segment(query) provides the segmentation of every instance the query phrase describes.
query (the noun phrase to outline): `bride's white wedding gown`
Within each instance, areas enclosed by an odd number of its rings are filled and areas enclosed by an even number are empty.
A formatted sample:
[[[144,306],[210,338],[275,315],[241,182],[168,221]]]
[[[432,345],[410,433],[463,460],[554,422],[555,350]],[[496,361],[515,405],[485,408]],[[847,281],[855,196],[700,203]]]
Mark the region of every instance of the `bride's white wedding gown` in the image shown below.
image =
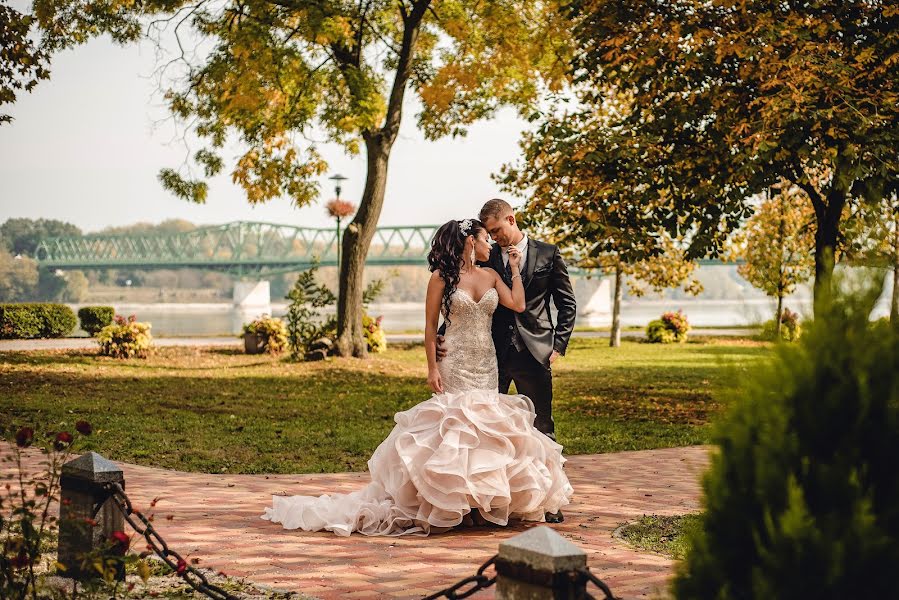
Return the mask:
[[[395,416],[396,426],[368,461],[371,483],[354,493],[319,496],[273,496],[273,507],[267,508],[262,518],[282,524],[285,529],[326,530],[345,536],[355,531],[367,535],[426,534],[455,526],[475,507],[484,519],[503,526],[512,518],[542,521],[546,512],[555,513],[568,504],[573,490],[563,470],[562,447],[534,428],[535,413],[531,401],[522,395],[498,394],[498,374],[494,347],[491,336],[491,320],[498,303],[498,292],[492,288],[478,301],[459,289],[452,295],[450,321],[444,337],[448,354],[438,365],[445,391]]]

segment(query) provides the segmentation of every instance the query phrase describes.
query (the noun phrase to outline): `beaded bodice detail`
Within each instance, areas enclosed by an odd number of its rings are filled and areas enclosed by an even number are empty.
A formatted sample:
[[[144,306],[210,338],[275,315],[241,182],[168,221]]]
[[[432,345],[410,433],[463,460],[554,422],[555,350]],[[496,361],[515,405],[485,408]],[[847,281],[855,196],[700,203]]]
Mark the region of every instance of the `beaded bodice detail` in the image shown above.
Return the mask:
[[[457,393],[475,389],[496,391],[498,387],[498,376],[496,356],[491,333],[492,316],[498,305],[498,293],[495,288],[490,288],[477,302],[470,294],[463,290],[456,289],[451,298],[449,320],[444,336],[447,356],[437,364],[446,393]]]

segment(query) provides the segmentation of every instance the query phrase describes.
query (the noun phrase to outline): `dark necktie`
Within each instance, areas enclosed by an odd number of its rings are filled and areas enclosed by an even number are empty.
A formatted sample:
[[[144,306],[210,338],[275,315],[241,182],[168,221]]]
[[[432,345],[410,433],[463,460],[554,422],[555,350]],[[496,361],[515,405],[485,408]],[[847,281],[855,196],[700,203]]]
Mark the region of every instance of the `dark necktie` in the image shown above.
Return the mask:
[[[512,280],[512,272],[510,262],[507,261],[505,265],[505,277],[507,284],[511,286]]]

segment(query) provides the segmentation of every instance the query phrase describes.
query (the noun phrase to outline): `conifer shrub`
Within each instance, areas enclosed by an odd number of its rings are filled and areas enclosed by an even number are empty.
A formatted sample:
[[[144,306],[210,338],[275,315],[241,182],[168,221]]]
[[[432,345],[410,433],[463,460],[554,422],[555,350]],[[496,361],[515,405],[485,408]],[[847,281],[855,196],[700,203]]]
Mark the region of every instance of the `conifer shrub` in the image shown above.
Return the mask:
[[[717,428],[714,438],[718,447],[703,483],[705,512],[690,541],[690,549],[673,582],[674,595],[679,599],[794,598],[883,598],[896,596],[895,571],[899,558],[899,334],[883,323],[871,323],[868,318],[881,290],[874,286],[858,289],[823,303],[814,322],[797,343],[777,347],[774,360],[746,380],[739,397]]]

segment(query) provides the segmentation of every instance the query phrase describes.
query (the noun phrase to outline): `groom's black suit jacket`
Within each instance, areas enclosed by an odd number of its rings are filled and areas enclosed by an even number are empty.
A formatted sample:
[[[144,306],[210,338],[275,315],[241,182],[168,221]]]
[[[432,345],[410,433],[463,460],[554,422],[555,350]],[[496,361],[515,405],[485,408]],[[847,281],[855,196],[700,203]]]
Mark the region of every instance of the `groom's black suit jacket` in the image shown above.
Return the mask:
[[[521,339],[537,361],[548,367],[550,356],[554,350],[564,355],[574,326],[576,314],[576,300],[566,266],[556,246],[529,238],[525,266],[522,272],[522,282],[525,289],[526,307],[524,312],[518,313],[500,305],[493,316],[492,335],[501,369],[509,350],[514,329],[518,329]],[[512,282],[507,273],[502,258],[502,248],[494,243],[488,262],[482,264],[496,270],[511,288]],[[557,322],[553,324],[549,304],[551,298],[557,309]]]

